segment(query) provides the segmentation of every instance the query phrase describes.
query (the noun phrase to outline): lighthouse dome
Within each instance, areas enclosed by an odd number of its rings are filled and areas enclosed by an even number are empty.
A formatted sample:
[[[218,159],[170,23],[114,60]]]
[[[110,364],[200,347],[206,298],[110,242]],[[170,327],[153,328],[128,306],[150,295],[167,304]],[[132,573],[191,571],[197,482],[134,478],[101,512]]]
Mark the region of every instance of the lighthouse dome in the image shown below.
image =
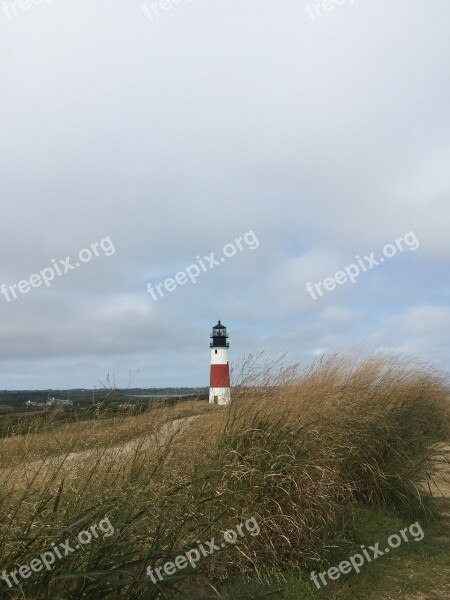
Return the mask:
[[[229,347],[229,344],[227,342],[228,335],[226,331],[226,327],[223,324],[222,325],[220,319],[217,324],[218,325],[213,326],[212,331],[211,337],[213,341],[209,347]]]

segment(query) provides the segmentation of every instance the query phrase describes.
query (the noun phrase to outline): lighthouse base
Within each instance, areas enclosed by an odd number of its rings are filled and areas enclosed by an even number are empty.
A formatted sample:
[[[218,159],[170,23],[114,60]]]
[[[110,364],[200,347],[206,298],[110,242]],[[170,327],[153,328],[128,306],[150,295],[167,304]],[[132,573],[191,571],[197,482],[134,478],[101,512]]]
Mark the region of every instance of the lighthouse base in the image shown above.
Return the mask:
[[[210,388],[209,399],[209,403],[221,405],[228,405],[231,401],[231,391],[229,387],[225,388]]]

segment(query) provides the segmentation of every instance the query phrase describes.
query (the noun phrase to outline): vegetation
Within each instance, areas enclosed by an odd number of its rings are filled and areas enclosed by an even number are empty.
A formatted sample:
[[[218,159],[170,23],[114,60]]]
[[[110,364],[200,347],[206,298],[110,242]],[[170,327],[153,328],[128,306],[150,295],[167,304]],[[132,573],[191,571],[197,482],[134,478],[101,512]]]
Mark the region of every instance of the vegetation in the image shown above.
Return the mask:
[[[170,406],[156,404],[115,417],[99,410],[88,418],[65,423],[48,415],[36,418],[25,431],[10,429],[0,443],[0,529],[1,569],[8,573],[29,563],[57,543],[72,539],[106,516],[114,526],[115,535],[95,540],[16,585],[0,584],[0,598],[61,599],[69,598],[180,599],[321,598],[447,598],[449,590],[431,574],[444,565],[448,530],[444,529],[446,482],[441,477],[447,461],[450,426],[449,385],[445,376],[426,366],[376,358],[358,362],[331,356],[300,373],[294,366],[286,369],[247,360],[230,407],[216,407],[196,400]],[[348,575],[318,591],[309,579],[309,572],[323,570],[353,555],[361,545],[381,541],[419,518],[426,535],[420,544],[406,544],[359,575]],[[238,542],[202,559],[196,569],[184,568],[155,585],[146,572],[148,566],[157,567],[209,539],[224,540],[224,533],[253,516],[261,529],[259,536],[244,535]]]

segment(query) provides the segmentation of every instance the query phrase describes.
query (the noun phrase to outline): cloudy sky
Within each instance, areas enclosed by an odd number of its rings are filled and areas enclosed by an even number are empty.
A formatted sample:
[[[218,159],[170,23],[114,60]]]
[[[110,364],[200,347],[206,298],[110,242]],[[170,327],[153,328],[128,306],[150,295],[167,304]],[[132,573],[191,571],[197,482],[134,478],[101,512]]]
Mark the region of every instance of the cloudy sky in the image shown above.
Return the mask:
[[[126,386],[132,371],[135,386],[208,386],[210,329],[219,316],[229,329],[232,362],[251,352],[289,353],[289,361],[306,364],[324,352],[401,352],[448,368],[450,221],[450,3],[446,0],[346,1],[329,11],[309,9],[303,0],[162,0],[144,13],[142,0],[43,0],[16,5],[5,0],[0,11],[0,255],[0,390],[95,386],[113,372],[119,386]],[[193,263],[200,272],[195,284],[181,275],[155,300],[146,288],[175,277]],[[328,280],[358,261],[362,261],[355,282]],[[47,287],[38,273],[53,266],[54,278]],[[394,241],[404,237],[412,243],[401,251]],[[96,254],[81,251],[104,239]],[[320,284],[314,295],[306,290],[307,283]],[[213,253],[216,264],[212,269],[204,258]],[[371,252],[379,264],[368,269]]]

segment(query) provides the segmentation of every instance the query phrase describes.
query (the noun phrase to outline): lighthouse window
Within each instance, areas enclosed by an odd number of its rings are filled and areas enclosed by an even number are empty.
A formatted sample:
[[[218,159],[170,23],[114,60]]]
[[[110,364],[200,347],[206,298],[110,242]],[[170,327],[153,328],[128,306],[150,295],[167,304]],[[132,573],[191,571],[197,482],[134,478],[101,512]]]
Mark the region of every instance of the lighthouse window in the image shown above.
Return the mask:
[[[215,354],[217,354],[217,348],[215,351]]]

